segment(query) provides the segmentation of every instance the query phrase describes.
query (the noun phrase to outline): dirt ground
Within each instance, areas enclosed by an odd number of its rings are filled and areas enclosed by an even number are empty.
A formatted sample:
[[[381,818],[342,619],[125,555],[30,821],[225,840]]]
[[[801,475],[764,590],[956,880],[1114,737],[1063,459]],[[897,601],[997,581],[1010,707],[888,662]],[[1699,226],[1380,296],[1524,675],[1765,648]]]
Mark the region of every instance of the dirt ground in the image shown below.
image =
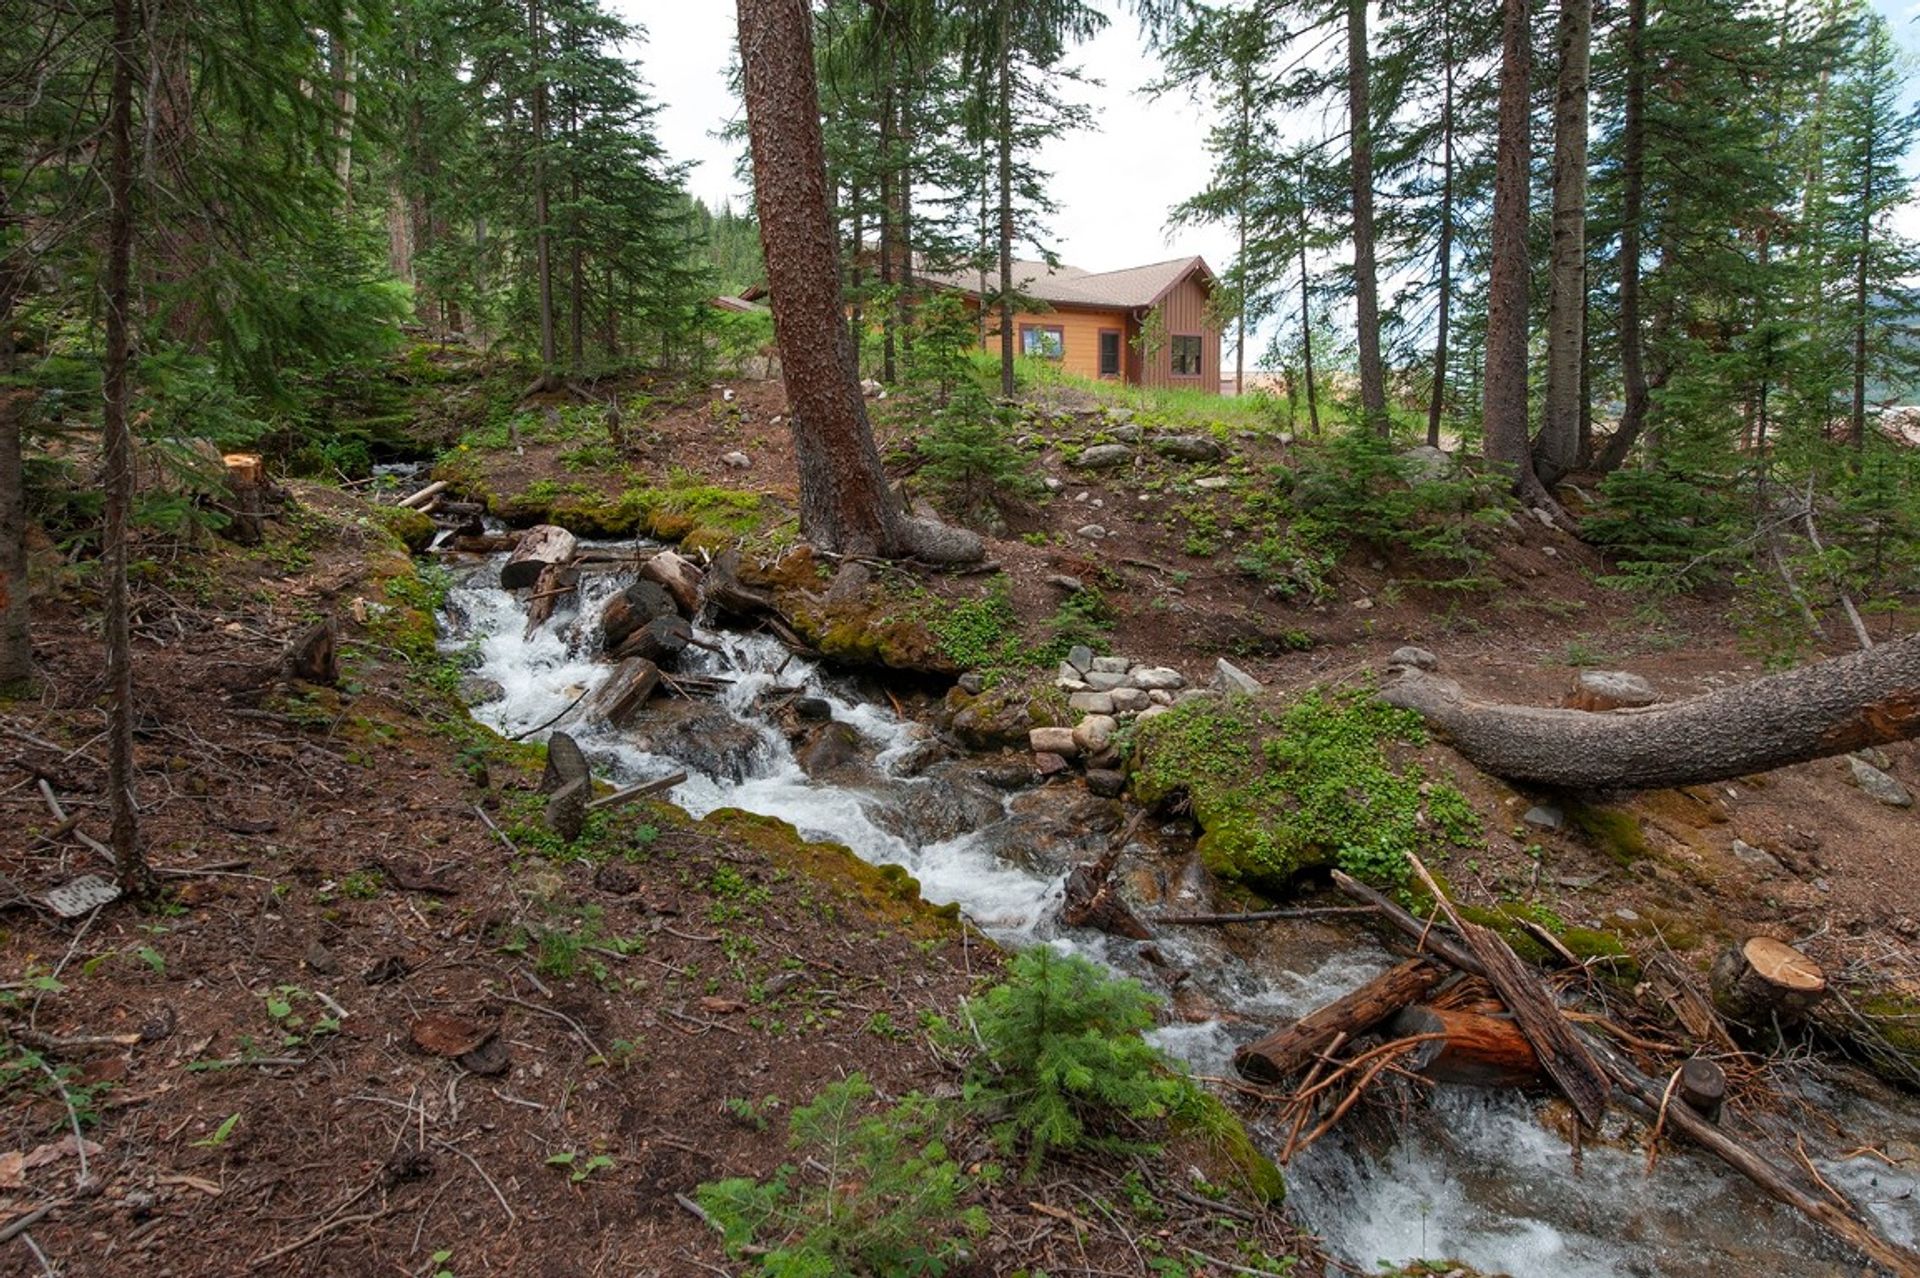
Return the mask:
[[[302,486],[262,548],[151,544],[137,593],[138,760],[146,844],[169,889],[161,904],[57,920],[21,899],[102,865],[77,834],[105,837],[103,662],[85,590],[61,588],[35,614],[40,695],[0,706],[0,872],[11,906],[0,946],[5,1096],[0,1171],[0,1272],[94,1274],[682,1274],[738,1272],[683,1198],[706,1179],[769,1173],[783,1161],[786,1110],[855,1070],[886,1094],[953,1094],[960,1076],[920,1027],[952,1011],[1000,962],[978,937],[876,895],[854,869],[756,821],[692,820],[665,806],[626,809],[610,832],[611,858],[565,860],[526,845],[539,755],[478,733],[446,687],[422,679],[420,615],[405,563],[352,497]],[[1524,518],[1492,562],[1501,590],[1463,603],[1416,587],[1381,560],[1349,554],[1322,605],[1277,601],[1228,562],[1187,556],[1162,462],[1092,483],[1043,453],[1064,489],[991,544],[1023,619],[1054,612],[1062,574],[1100,582],[1114,610],[1113,650],[1206,676],[1221,655],[1277,687],[1362,678],[1402,643],[1425,645],[1470,689],[1506,700],[1556,705],[1580,663],[1636,671],[1674,698],[1760,673],[1711,597],[1669,603],[1656,621],[1592,579],[1603,565],[1574,539]],[[1872,939],[1912,950],[1920,920],[1919,816],[1871,802],[1832,759],[1711,787],[1624,799],[1654,854],[1625,866],[1590,834],[1524,823],[1535,802],[1450,761],[1488,821],[1488,849],[1450,878],[1476,904],[1522,898],[1704,964],[1718,938],[1764,931],[1845,956]],[[632,473],[762,492],[791,508],[794,480],[777,384],[742,382],[658,396],[622,454]],[[1145,1273],[1125,1229],[1080,1228],[1110,1167],[1070,1167],[988,1197],[993,1224],[975,1272]],[[1313,1255],[1280,1220],[1226,1210],[1175,1214],[1168,1242],[1220,1257],[1243,1241]],[[343,618],[343,688],[317,695],[283,685],[276,668],[286,638],[325,612]],[[531,443],[481,459],[496,494],[558,476],[611,496],[628,480],[606,468],[566,471],[560,443]],[[915,429],[907,414],[876,406],[883,451],[899,456]],[[1892,774],[1920,785],[1920,750],[1889,748]],[[1762,870],[1732,854],[1735,839],[1771,852],[1779,867]],[[983,588],[964,576],[928,578],[929,589],[957,597]],[[1244,441],[1254,465],[1285,461],[1285,443]],[[1149,1162],[1146,1184],[1173,1195],[1180,1170]],[[1092,508],[1110,533],[1096,544],[1072,535]],[[84,1122],[85,1178],[69,1132]],[[978,1132],[962,1164],[992,1157]],[[62,830],[43,789],[78,821]]]

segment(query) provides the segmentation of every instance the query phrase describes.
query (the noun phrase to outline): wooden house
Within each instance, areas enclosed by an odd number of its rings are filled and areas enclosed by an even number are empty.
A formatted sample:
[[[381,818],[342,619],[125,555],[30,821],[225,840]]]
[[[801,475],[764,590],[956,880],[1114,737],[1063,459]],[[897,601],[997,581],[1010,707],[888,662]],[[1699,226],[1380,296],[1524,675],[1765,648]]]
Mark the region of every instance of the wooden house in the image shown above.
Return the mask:
[[[1216,279],[1202,258],[1193,256],[1102,273],[1029,261],[1014,262],[1014,291],[1020,303],[1014,317],[1016,352],[1030,357],[1057,360],[1066,371],[1085,378],[1160,388],[1190,388],[1216,394],[1221,390],[1221,325],[1211,306]],[[961,293],[975,308],[998,293],[998,271],[922,272],[924,282]],[[995,306],[985,316],[983,346],[999,350],[999,311]]]

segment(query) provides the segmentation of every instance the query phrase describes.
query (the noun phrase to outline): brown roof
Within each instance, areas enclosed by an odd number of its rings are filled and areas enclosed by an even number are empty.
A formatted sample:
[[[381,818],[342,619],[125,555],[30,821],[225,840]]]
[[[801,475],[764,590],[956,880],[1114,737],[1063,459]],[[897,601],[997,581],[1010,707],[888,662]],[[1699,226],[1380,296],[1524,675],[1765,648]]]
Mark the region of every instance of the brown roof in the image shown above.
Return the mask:
[[[1171,288],[1197,269],[1210,285],[1214,277],[1204,261],[1196,255],[1152,264],[1104,272],[1091,272],[1064,264],[1051,267],[1042,262],[1015,260],[1012,271],[1016,293],[1055,305],[1117,309],[1151,309]],[[977,270],[939,271],[921,270],[921,277],[931,282],[973,294],[981,291],[981,273]],[[998,271],[991,268],[986,274],[987,292],[997,287]]]

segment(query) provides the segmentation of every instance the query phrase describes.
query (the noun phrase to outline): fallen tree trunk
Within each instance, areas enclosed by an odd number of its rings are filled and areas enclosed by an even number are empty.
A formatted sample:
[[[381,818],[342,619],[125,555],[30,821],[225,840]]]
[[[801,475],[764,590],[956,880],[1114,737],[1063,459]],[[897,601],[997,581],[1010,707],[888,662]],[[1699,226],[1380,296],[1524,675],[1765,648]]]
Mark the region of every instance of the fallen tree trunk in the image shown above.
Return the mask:
[[[1674,703],[1602,714],[1483,701],[1464,692],[1456,682],[1419,670],[1403,667],[1379,694],[1387,703],[1420,713],[1431,727],[1483,771],[1513,781],[1573,789],[1635,789],[1677,787],[1736,777],[1920,735],[1920,637],[1919,633],[1872,648]]]
[[[1425,1006],[1408,1007],[1394,1017],[1387,1032],[1394,1038],[1427,1038],[1402,1059],[1403,1066],[1434,1081],[1484,1087],[1525,1087],[1542,1082],[1540,1060],[1512,1017]]]
[[[549,566],[564,563],[574,557],[577,542],[572,534],[563,528],[551,525],[540,525],[529,529],[522,535],[507,563],[501,569],[500,586],[510,591],[535,585],[543,571]]]
[[[1134,913],[1120,896],[1110,879],[1118,857],[1118,850],[1110,852],[1093,862],[1075,866],[1066,879],[1060,917],[1068,927],[1089,927],[1102,932],[1138,940],[1152,939],[1153,933]]]
[[[616,650],[638,629],[659,617],[677,613],[676,605],[663,586],[651,581],[638,581],[608,598],[600,617],[604,649],[610,652]]]
[[[629,658],[619,666],[595,695],[590,706],[590,713],[616,728],[621,728],[641,709],[660,683],[660,672],[653,662],[644,658]]]
[[[660,665],[669,665],[693,642],[691,630],[686,621],[676,614],[655,618],[630,634],[610,655],[616,660],[640,657]]]
[[[522,637],[530,637],[551,617],[561,598],[574,593],[578,585],[579,569],[570,563],[549,564],[542,570],[535,583],[533,592],[528,601],[527,619]]]
[[[1348,994],[1320,1008],[1297,1021],[1240,1048],[1234,1056],[1234,1066],[1249,1081],[1278,1084],[1307,1066],[1338,1038],[1354,1036],[1380,1024],[1425,996],[1446,973],[1433,963],[1417,959],[1400,964]]]
[[[666,590],[673,599],[681,614],[690,620],[699,615],[701,572],[693,563],[672,550],[663,550],[654,555],[640,566],[640,575],[643,580],[654,582]]]

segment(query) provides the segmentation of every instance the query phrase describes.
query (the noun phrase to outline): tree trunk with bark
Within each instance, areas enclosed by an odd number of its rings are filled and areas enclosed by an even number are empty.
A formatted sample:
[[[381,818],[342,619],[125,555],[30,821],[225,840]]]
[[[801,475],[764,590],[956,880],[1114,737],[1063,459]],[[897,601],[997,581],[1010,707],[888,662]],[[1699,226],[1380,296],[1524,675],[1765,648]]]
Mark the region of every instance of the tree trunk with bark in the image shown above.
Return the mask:
[[[1541,1064],[1530,1042],[1512,1017],[1467,1010],[1414,1006],[1394,1017],[1386,1032],[1392,1038],[1422,1037],[1427,1040],[1414,1048],[1402,1062],[1405,1067],[1437,1082],[1484,1087],[1527,1087],[1542,1081]]]
[[[31,684],[34,671],[30,631],[27,532],[24,479],[24,438],[32,397],[25,389],[0,387],[0,693],[23,691]],[[0,260],[0,377],[10,378],[16,366],[12,324],[15,302],[23,287],[24,263],[19,252],[10,252]],[[14,245],[11,207],[6,186],[0,183],[0,243]]]
[[[1586,292],[1586,224],[1589,72],[1593,0],[1562,0],[1558,26],[1559,71],[1555,112],[1547,376],[1542,426],[1532,457],[1541,482],[1551,484],[1572,470],[1579,461],[1580,415]]]
[[[1356,318],[1361,402],[1365,425],[1384,438],[1390,434],[1391,425],[1387,410],[1384,366],[1381,348],[1374,223],[1373,166],[1367,23],[1367,0],[1348,0],[1348,85],[1352,218],[1354,249]]]
[[[997,126],[998,254],[1000,299],[1001,391],[1003,398],[1011,399],[1015,393],[1014,361],[1015,349],[1012,257],[1014,235],[1013,212],[1013,98],[1011,36],[1008,15],[1011,5],[1002,5],[998,37],[997,90],[998,101]]]
[[[1447,382],[1454,240],[1455,123],[1454,104],[1456,69],[1450,5],[1442,4],[1443,41],[1442,164],[1439,222],[1437,305],[1431,394],[1428,413],[1427,446],[1439,448]]]
[[[1398,965],[1342,997],[1238,1050],[1234,1059],[1235,1068],[1248,1079],[1264,1083],[1277,1083],[1304,1069],[1340,1037],[1360,1034],[1387,1020],[1428,994],[1446,974],[1439,966],[1417,958]]]
[[[1650,404],[1650,392],[1644,368],[1640,310],[1642,224],[1644,209],[1645,110],[1647,82],[1644,48],[1647,0],[1628,0],[1625,46],[1626,67],[1621,138],[1621,177],[1622,193],[1618,327],[1624,408],[1619,424],[1594,464],[1604,474],[1620,468],[1643,430]]]
[[[576,553],[577,541],[566,529],[553,525],[537,525],[524,533],[508,561],[501,569],[500,584],[503,589],[512,590],[533,587],[548,566],[563,564],[572,559]]]
[[[866,416],[844,314],[827,197],[824,152],[812,49],[810,8],[805,0],[736,0],[757,208],[799,472],[802,532],[816,547],[844,554],[917,557],[936,562],[972,562],[984,557],[984,544],[972,533],[906,517],[894,504]]]
[[[130,897],[145,897],[153,889],[153,878],[140,845],[133,751],[133,686],[128,575],[130,516],[134,493],[130,410],[131,388],[131,277],[134,244],[132,102],[139,34],[131,0],[113,0],[112,72],[106,133],[108,145],[106,259],[104,266],[103,437],[105,501],[102,553],[107,567],[103,625],[107,665],[110,840],[119,887]]]
[[[1920,633],[1857,652],[1674,703],[1602,714],[1489,702],[1468,695],[1453,680],[1406,668],[1380,692],[1388,703],[1420,713],[1436,732],[1482,770],[1515,782],[1582,790],[1669,788],[1726,779],[1920,736]]]
[[[552,385],[557,359],[551,252],[550,207],[546,145],[548,92],[546,82],[544,22],[540,0],[531,0],[527,9],[533,76],[530,111],[532,136],[538,318],[542,373],[537,389],[544,389]]]

